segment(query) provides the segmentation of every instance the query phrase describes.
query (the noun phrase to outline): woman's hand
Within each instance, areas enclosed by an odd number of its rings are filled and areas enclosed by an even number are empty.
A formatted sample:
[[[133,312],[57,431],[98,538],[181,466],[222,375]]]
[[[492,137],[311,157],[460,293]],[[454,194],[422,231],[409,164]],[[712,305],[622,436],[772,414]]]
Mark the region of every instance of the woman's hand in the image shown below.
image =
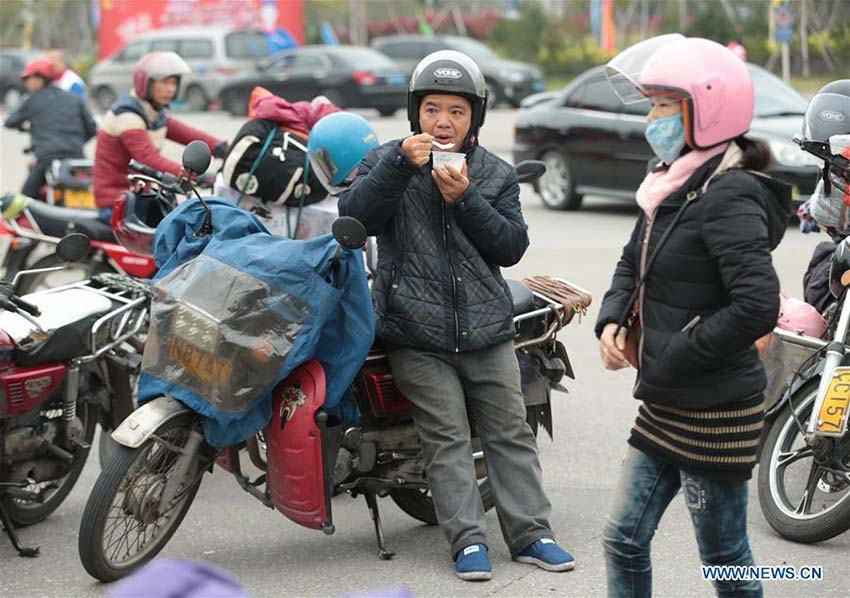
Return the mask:
[[[615,335],[617,328],[617,324],[612,322],[604,326],[600,341],[600,349],[603,365],[607,370],[619,370],[630,366],[623,353],[625,349],[627,328],[623,326],[615,339]]]

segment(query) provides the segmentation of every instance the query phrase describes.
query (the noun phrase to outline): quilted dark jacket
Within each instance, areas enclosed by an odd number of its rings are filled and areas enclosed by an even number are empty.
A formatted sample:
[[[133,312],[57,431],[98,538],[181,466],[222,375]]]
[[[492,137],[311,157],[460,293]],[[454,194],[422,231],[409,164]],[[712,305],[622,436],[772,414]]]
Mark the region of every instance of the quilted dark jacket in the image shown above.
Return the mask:
[[[339,214],[356,218],[365,224],[369,233],[378,237],[379,259],[373,292],[377,317],[377,334],[388,343],[446,352],[472,351],[512,339],[514,335],[511,294],[500,272],[500,267],[518,263],[530,243],[519,203],[519,187],[516,173],[511,165],[479,146],[466,155],[470,187],[453,207],[446,204],[432,178],[430,164],[420,169],[406,162],[398,139],[370,151],[361,164],[352,186],[339,197]]]
[[[764,391],[767,379],[753,342],[773,329],[779,310],[779,283],[771,261],[770,250],[778,244],[787,226],[791,187],[772,179],[740,170],[731,170],[714,178],[704,194],[687,206],[647,277],[641,319],[642,339],[641,364],[634,390],[635,399],[690,409],[705,409],[749,399]],[[685,185],[666,198],[651,220],[642,213],[616,267],[612,284],[602,301],[596,331],[598,337],[607,323],[619,321],[638,279],[643,246],[650,256],[690,190],[699,189],[721,161],[720,155],[699,168]]]

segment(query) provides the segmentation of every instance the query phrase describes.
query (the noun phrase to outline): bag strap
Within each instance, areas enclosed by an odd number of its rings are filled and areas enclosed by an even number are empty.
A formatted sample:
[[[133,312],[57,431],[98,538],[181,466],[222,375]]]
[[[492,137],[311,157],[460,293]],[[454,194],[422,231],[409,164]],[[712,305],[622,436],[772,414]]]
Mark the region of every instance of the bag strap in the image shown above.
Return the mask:
[[[616,334],[625,326],[631,314],[632,309],[636,301],[642,287],[645,283],[649,273],[659,254],[664,245],[669,238],[673,230],[678,223],[688,205],[701,196],[707,188],[711,178],[699,189],[690,191],[687,195],[685,201],[679,209],[670,225],[667,228],[658,242],[655,249],[648,259],[645,269],[630,297],[626,307],[618,322]]]
[[[250,169],[237,199],[235,203],[238,205],[241,200],[244,196],[247,188],[254,173],[260,162],[265,155],[274,137],[276,131],[276,127],[273,127],[269,132],[262,147],[260,152],[256,157]]]

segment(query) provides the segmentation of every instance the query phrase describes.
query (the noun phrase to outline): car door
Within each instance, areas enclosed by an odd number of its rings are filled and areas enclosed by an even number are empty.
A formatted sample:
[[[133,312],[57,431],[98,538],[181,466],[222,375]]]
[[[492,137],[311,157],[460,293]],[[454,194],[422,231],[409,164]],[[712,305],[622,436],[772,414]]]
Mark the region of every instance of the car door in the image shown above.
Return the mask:
[[[310,100],[324,90],[322,86],[326,84],[327,67],[320,54],[314,51],[295,51],[284,54],[268,69],[267,74],[271,79],[268,84],[270,91],[290,101]]]
[[[622,188],[620,168],[623,142],[619,129],[619,112],[621,104],[602,70],[593,70],[573,87],[566,97],[564,109],[568,114],[563,123],[559,126],[568,159],[574,171],[579,193],[593,193],[594,189],[582,189],[581,187],[592,187],[608,189]]]

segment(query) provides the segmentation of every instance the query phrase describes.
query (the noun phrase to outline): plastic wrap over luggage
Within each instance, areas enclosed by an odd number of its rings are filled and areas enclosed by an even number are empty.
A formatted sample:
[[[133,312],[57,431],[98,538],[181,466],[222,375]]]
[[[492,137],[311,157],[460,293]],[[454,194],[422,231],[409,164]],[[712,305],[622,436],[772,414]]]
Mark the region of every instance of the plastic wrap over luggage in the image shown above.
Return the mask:
[[[176,208],[157,228],[153,255],[160,269],[155,277],[149,337],[146,343],[140,387],[140,402],[168,393],[205,417],[204,430],[207,441],[219,448],[244,440],[266,425],[271,415],[271,397],[274,387],[300,365],[315,357],[325,367],[327,382],[325,405],[329,409],[347,410],[340,403],[369,350],[374,336],[374,318],[361,252],[341,249],[339,272],[333,272],[330,264],[339,246],[329,234],[306,242],[271,236],[257,218],[223,199],[211,198],[213,236],[196,236],[205,215],[200,202],[189,201]]]

